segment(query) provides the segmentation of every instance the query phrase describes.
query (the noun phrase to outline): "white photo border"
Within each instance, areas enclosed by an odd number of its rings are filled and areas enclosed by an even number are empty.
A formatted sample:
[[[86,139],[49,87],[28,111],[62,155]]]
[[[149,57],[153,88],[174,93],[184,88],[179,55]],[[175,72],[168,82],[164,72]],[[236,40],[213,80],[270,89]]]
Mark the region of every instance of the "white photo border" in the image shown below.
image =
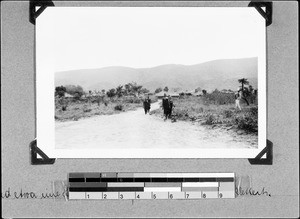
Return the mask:
[[[54,67],[53,58],[50,54],[42,57],[39,55],[41,50],[51,51],[53,48],[52,42],[53,38],[52,34],[55,27],[51,23],[46,27],[40,24],[43,19],[43,14],[50,10],[54,10],[58,7],[49,7],[40,15],[36,21],[35,31],[36,47],[36,113],[37,146],[46,153],[49,157],[60,158],[254,158],[266,146],[267,114],[267,105],[266,98],[267,92],[266,73],[267,69],[266,54],[266,30],[265,19],[252,7],[247,7],[260,17],[261,22],[259,26],[264,35],[259,45],[260,51],[258,58],[258,134],[258,148],[252,149],[164,149],[138,149],[134,148],[122,149],[60,149],[55,149],[55,123],[54,116],[55,112],[54,108]],[[40,31],[46,31],[42,28],[47,28],[48,36],[41,40],[39,35]],[[246,7],[237,7],[241,9]]]

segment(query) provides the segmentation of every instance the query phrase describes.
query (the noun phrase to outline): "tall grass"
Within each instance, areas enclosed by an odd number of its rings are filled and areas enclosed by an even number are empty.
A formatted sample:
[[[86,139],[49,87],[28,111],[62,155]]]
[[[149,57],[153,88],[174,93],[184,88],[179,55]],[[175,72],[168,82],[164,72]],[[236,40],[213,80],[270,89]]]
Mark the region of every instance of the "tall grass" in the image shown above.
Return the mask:
[[[104,98],[99,96],[97,97],[91,97],[84,99],[83,98],[79,99],[55,98],[55,119],[58,121],[78,120],[81,118],[89,117],[99,115],[110,115],[124,112],[132,110],[136,110],[138,108],[143,106],[143,99],[140,97],[128,96],[109,98]],[[151,97],[152,101],[155,102],[157,98]]]
[[[228,104],[224,104],[224,99],[221,104],[217,104],[214,100],[210,101],[207,97],[185,97],[183,98],[173,99],[174,105],[172,120],[174,121],[178,120],[187,121],[197,122],[202,125],[206,125],[214,127],[216,125],[220,126],[224,126],[238,129],[246,132],[257,133],[258,127],[258,106],[254,104],[250,104],[248,107],[246,104],[242,104],[242,111],[236,110],[234,105],[230,100]],[[163,114],[162,109],[159,109],[152,112],[152,114],[161,115]]]

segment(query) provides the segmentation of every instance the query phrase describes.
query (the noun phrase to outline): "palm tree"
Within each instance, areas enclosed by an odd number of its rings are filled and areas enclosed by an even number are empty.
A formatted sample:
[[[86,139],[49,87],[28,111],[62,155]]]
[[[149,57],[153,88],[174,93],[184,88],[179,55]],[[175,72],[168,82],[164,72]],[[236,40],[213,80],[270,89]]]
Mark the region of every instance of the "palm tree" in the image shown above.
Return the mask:
[[[238,82],[242,84],[242,92],[244,89],[244,85],[248,85],[249,83],[248,79],[244,78],[240,79],[238,79]]]

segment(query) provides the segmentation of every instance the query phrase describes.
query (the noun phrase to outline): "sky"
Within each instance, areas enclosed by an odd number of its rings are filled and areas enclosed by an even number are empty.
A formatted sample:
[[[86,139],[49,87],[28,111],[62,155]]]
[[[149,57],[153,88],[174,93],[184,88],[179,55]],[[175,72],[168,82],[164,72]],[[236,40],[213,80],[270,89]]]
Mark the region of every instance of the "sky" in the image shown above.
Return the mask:
[[[202,7],[48,7],[37,19],[36,29],[37,55],[51,61],[55,72],[82,69],[98,68],[110,66],[123,66],[137,68],[145,68],[168,64],[177,64],[192,65],[218,59],[258,57],[262,51],[261,47],[265,38],[265,19],[252,7],[216,7],[212,8]]]

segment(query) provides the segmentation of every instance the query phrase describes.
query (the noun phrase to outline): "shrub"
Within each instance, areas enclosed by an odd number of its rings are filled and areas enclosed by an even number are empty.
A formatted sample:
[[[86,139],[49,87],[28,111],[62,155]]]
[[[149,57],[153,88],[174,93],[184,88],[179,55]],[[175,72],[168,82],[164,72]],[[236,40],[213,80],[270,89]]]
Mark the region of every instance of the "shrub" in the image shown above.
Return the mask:
[[[123,105],[119,104],[115,106],[114,109],[120,111],[124,110],[123,109]]]
[[[142,100],[140,98],[134,97],[127,97],[124,102],[129,103],[139,103],[137,104],[141,103]]]
[[[225,118],[229,118],[233,116],[233,112],[230,110],[224,110],[224,112]]]
[[[210,103],[221,105],[228,104],[233,104],[235,101],[234,94],[230,93],[223,93],[217,90],[214,91],[204,96],[203,97],[204,101],[205,99],[205,104]]]
[[[91,112],[93,110],[91,109],[85,108],[87,109],[83,109],[83,112],[88,113],[86,112]]]
[[[258,108],[256,107],[251,107],[248,111],[243,114],[236,115],[235,119],[234,121],[238,128],[246,131],[253,132],[257,132],[258,130]]]
[[[212,114],[208,114],[206,117],[206,119],[205,124],[210,125],[214,124],[215,116]]]
[[[257,130],[257,121],[254,119],[250,117],[246,116],[240,116],[242,117],[238,117],[235,119],[236,125],[237,123],[238,128],[248,131],[252,132],[256,132]]]
[[[56,87],[55,90],[55,96],[62,97],[64,97],[66,92],[66,88],[63,86],[58,86],[60,87]]]
[[[253,116],[257,116],[258,114],[258,107],[251,107],[250,110],[250,112]]]
[[[78,115],[74,115],[72,118],[73,121],[78,121],[80,117]]]
[[[141,99],[135,98],[133,102],[134,103],[141,103]]]

